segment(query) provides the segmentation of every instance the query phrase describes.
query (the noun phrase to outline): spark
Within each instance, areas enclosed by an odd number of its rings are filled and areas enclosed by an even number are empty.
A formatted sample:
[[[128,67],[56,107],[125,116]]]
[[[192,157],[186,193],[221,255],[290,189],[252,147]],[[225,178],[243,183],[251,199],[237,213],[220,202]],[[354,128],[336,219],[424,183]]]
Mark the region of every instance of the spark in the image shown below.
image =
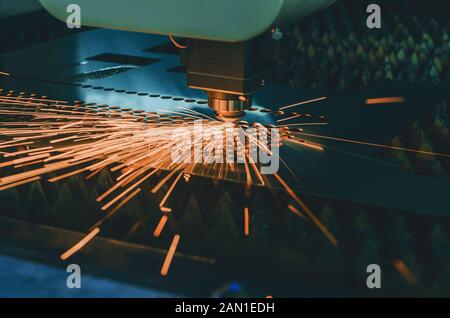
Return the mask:
[[[218,120],[212,117],[207,115],[191,109],[184,107],[179,107],[182,109],[186,112],[196,114],[210,120],[214,122],[219,122]]]
[[[78,126],[84,123],[82,122],[84,121],[79,121],[77,122],[69,123],[69,124],[61,126],[61,127],[58,128],[62,129],[66,129],[71,127]]]
[[[387,149],[396,150],[414,153],[434,156],[450,158],[450,154],[446,154],[420,150],[386,145],[367,142],[354,140],[335,137],[320,135],[301,132],[293,132],[296,134],[310,137],[319,138],[335,141],[345,142],[350,143],[375,147]]]
[[[93,230],[80,241],[71,248],[66,252],[60,256],[60,259],[64,261],[71,257],[73,255],[81,249],[88,243],[100,232],[100,228],[94,228]]]
[[[139,221],[135,223],[131,228],[126,235],[125,234],[124,240],[128,240],[141,226],[143,222],[141,221]]]
[[[408,284],[412,286],[416,286],[418,283],[416,276],[414,274],[409,268],[403,261],[398,259],[393,262],[393,265],[395,268],[408,283]]]
[[[304,214],[299,211],[301,210],[299,210],[294,206],[290,204],[288,205],[288,209],[292,211],[293,213],[302,218],[306,220],[306,218]]]
[[[249,224],[249,209],[250,208],[246,207],[244,209],[244,235],[248,237],[250,235]]]
[[[41,177],[37,176],[38,177],[34,177],[27,179],[23,180],[0,187],[0,191],[1,191],[15,187],[25,184],[33,182],[41,179]]]
[[[322,145],[316,144],[305,140],[301,140],[290,138],[286,138],[288,139],[283,139],[284,141],[291,142],[304,147],[311,148],[311,149],[323,152],[324,151],[324,147]]]
[[[293,116],[277,120],[277,122],[283,122],[298,118],[303,117],[303,114],[296,114],[298,115],[293,115]]]
[[[31,149],[23,151],[19,151],[11,153],[4,155],[5,158],[9,157],[13,157],[18,155],[29,154],[33,152],[42,151],[50,150],[54,148],[50,146],[48,147],[44,147],[37,149]]]
[[[57,100],[43,98],[29,97],[24,97],[20,96],[16,97],[10,96],[0,96],[0,100],[6,100],[10,102],[17,102],[30,101],[28,102],[37,101],[44,102],[48,103],[49,102],[57,104],[67,104],[67,101]],[[43,106],[47,106],[47,104],[42,104]],[[9,73],[5,73],[3,74],[7,74]],[[67,107],[66,105],[63,106]]]
[[[182,176],[184,174],[180,173],[175,180],[171,186],[162,200],[159,205],[160,208],[163,209],[164,209],[164,206],[170,195],[178,182]]]
[[[393,163],[384,161],[383,160],[379,160],[372,157],[358,154],[329,146],[328,144],[325,149],[330,150],[346,154],[350,156],[352,156],[366,160],[378,163],[389,166],[394,167],[398,167],[398,164]]]
[[[63,138],[51,140],[49,141],[51,144],[58,143],[71,140],[79,138],[79,136],[77,135],[73,135],[75,136],[71,136]]]
[[[279,110],[284,110],[290,108],[296,107],[302,105],[308,104],[320,101],[325,100],[328,98],[326,97],[322,97],[318,98],[310,100],[300,102],[289,105],[279,108]]]
[[[278,174],[274,174],[274,175],[290,196],[292,197],[308,216],[311,220],[319,229],[330,242],[333,245],[337,245],[338,243],[336,239],[329,231],[326,227],[314,214],[309,208],[298,196],[293,190]]]
[[[22,164],[27,162],[34,161],[38,159],[46,158],[50,155],[48,154],[40,154],[42,155],[37,155],[13,160],[6,162],[0,164],[0,168],[14,165]],[[2,180],[1,178],[0,180]]]
[[[165,183],[178,171],[174,170],[170,172],[151,190],[151,193],[155,194],[156,193],[160,190]]]
[[[180,235],[176,234],[173,239],[163,264],[161,271],[161,275],[163,276],[167,276],[171,263],[180,239]]]
[[[96,170],[87,176],[86,175],[86,180],[88,180],[92,178],[102,171],[103,169],[104,168],[100,168]]]
[[[183,177],[185,181],[185,183],[188,183],[190,180],[190,174],[185,174],[187,173],[183,174]]]
[[[162,231],[163,230],[168,219],[168,217],[167,215],[163,215],[160,220],[155,230],[154,231],[153,236],[157,238],[158,237],[159,237]]]
[[[377,98],[367,99],[366,102],[367,105],[381,104],[398,103],[403,103],[405,102],[405,98],[403,97],[384,97],[382,98]]]
[[[53,178],[47,180],[52,183],[75,175],[80,173],[86,170],[86,168],[82,168],[77,170],[76,170],[59,176],[54,178]]]
[[[277,127],[287,127],[304,126],[325,126],[329,124],[327,123],[319,122],[321,123],[315,122],[317,123],[298,123],[294,124],[280,125],[274,126]]]
[[[42,160],[34,160],[36,161],[27,162],[22,164],[14,165],[15,170],[16,169],[32,165],[37,165],[35,164],[41,163],[44,161]]]
[[[102,219],[98,221],[95,225],[90,228],[93,229],[97,227],[99,227],[106,221],[116,214],[116,212],[130,200],[140,192],[143,189],[139,188],[137,189],[129,195],[123,200],[114,208]]]
[[[111,206],[130,192],[137,187],[143,182],[153,175],[156,171],[157,170],[154,170],[141,179],[135,183],[130,187],[117,196],[108,203],[104,205],[101,209],[104,210],[108,209]]]

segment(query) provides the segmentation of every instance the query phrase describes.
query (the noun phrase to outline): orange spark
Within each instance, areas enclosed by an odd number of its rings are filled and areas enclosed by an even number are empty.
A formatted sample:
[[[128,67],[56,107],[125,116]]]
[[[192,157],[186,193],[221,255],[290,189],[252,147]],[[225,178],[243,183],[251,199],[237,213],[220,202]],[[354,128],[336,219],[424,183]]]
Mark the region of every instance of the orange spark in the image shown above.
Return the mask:
[[[244,210],[244,234],[245,236],[249,236],[250,232],[249,227],[249,211],[248,207],[245,207]]]
[[[65,129],[75,126],[83,124],[83,121],[76,121],[78,122],[73,122],[62,126],[58,128],[62,129]]]
[[[34,152],[40,151],[44,151],[53,149],[52,145],[47,147],[44,147],[36,149],[31,149],[20,151],[15,152],[13,153],[9,153],[3,156],[6,158],[9,157],[18,156],[16,155],[30,154]]]
[[[320,151],[324,151],[324,147],[323,147],[320,145],[309,142],[305,140],[287,139],[282,139],[285,141],[291,142],[305,147]]]
[[[86,180],[88,180],[92,178],[103,170],[103,168],[104,167],[100,168],[92,172],[92,173],[87,176],[86,175]]]
[[[163,185],[178,171],[174,170],[173,170],[160,181],[151,191],[151,193],[156,194],[154,193],[158,192]]]
[[[366,104],[369,105],[380,104],[399,103],[403,103],[405,102],[405,98],[403,97],[385,97],[383,98],[378,98],[366,99]]]
[[[159,237],[168,219],[168,217],[167,215],[163,215],[160,220],[155,230],[154,231],[153,236],[155,237]]]
[[[113,199],[108,203],[101,208],[102,210],[106,210],[120,199],[130,192],[132,190],[138,186],[147,179],[154,174],[156,170],[153,171],[135,183],[130,187],[119,195]]]
[[[330,140],[350,143],[375,147],[402,151],[420,154],[436,156],[450,158],[450,154],[445,154],[414,149],[399,147],[380,144],[372,143],[341,138],[313,134],[298,132],[293,133],[295,134],[302,135],[316,138],[320,138]]]
[[[63,141],[67,141],[78,138],[80,137],[77,135],[73,136],[71,136],[63,138],[51,140],[50,141],[49,140],[50,144],[63,142]]]
[[[278,174],[274,174],[274,175],[280,183],[285,189],[288,193],[300,206],[303,210],[313,222],[331,243],[333,245],[337,245],[338,243],[336,239],[329,231],[324,224],[320,221],[303,201],[298,197],[294,191]]]
[[[163,209],[165,204],[169,197],[179,180],[182,176],[184,174],[180,173],[175,180],[171,186],[162,200],[159,205],[160,208]]]
[[[20,158],[22,159],[17,159],[5,162],[0,164],[0,167],[5,167],[13,165],[21,164],[25,163],[39,159],[46,158],[50,155],[48,154],[40,154],[42,155],[37,155],[28,157]]]
[[[0,191],[2,191],[10,188],[19,186],[24,184],[33,182],[41,179],[42,178],[38,176],[36,177],[35,177],[27,179],[13,183],[0,187]]]
[[[139,193],[139,192],[143,189],[139,188],[137,189],[131,193],[131,195],[126,197],[121,203],[124,202],[124,203],[127,202],[133,197]],[[112,201],[103,207],[102,206],[102,210],[106,210],[112,203]],[[130,190],[133,188],[130,188],[119,196],[121,197],[129,192],[128,190]],[[113,201],[115,202],[117,198],[114,200]]]
[[[20,168],[28,166],[33,165],[40,163],[44,162],[43,161],[41,158],[40,160],[36,160],[34,161],[28,162],[21,164],[15,165],[14,168]]]
[[[86,168],[82,168],[77,170],[58,176],[50,179],[48,181],[52,183],[69,177],[80,173],[88,169]]]
[[[279,108],[279,110],[283,110],[294,107],[302,105],[316,102],[321,101],[327,99],[327,97],[320,97],[322,98],[318,98],[301,102],[293,104]]]
[[[82,248],[90,241],[100,232],[100,228],[95,228],[79,242],[71,248],[66,252],[60,256],[60,259],[64,261],[66,260],[81,249]]]
[[[132,193],[123,200],[115,207],[102,219],[95,224],[95,225],[90,228],[92,229],[98,227],[102,224],[108,219],[112,217],[116,212],[130,200],[142,190],[143,189],[139,188]]]
[[[161,270],[161,274],[162,276],[166,276],[167,275],[174,255],[178,244],[180,239],[180,235],[176,234],[173,239],[165,259]]]
[[[398,259],[393,262],[393,265],[396,269],[407,282],[408,284],[412,286],[416,286],[418,283],[416,276],[414,274],[409,268],[403,261]]]
[[[190,180],[190,174],[185,173],[184,175],[183,173],[183,177],[185,181],[185,183],[188,183]]]
[[[293,119],[298,118],[303,116],[303,114],[299,114],[289,117],[278,120],[277,121],[277,122],[281,122],[288,121]]]
[[[304,219],[306,219],[306,218],[303,213],[299,212],[301,211],[297,209],[297,208],[290,204],[289,206],[288,204],[288,209],[292,211],[294,213],[300,217]]]

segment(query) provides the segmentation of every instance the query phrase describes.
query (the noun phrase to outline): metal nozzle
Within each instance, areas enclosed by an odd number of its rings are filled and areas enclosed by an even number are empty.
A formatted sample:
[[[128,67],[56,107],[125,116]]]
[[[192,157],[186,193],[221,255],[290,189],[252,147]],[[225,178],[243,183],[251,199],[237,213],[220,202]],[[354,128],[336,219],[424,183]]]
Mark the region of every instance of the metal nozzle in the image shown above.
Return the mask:
[[[208,94],[208,103],[210,108],[216,111],[216,113],[225,117],[240,117],[244,115],[244,110],[251,106],[251,97],[242,96],[231,94],[209,91]]]

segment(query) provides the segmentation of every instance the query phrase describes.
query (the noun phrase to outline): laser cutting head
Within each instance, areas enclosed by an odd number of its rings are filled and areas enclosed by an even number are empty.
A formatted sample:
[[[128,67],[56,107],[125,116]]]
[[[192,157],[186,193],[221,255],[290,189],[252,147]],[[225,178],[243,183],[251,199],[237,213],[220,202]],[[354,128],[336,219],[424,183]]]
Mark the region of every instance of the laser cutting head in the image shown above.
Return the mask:
[[[219,114],[225,117],[238,117],[242,115],[245,109],[250,107],[252,102],[252,95],[270,79],[272,70],[278,59],[276,47],[281,44],[272,39],[269,35],[265,34],[243,42],[226,42],[194,39],[189,41],[187,47],[181,53],[187,76],[187,85],[191,88],[207,91],[209,106]]]
[[[175,36],[189,39],[185,49],[181,49],[181,59],[186,68],[188,87],[205,90],[208,94],[209,106],[222,116],[232,117],[240,116],[251,103],[253,93],[270,81],[272,68],[277,62],[276,43],[280,41],[279,32],[269,32],[275,28],[288,24],[331,4],[337,0],[194,0],[187,1],[183,0],[115,0],[112,6],[110,0],[78,0],[77,4],[81,7],[81,25]],[[52,14],[65,22],[69,14],[66,10],[73,0],[40,0],[43,6]]]

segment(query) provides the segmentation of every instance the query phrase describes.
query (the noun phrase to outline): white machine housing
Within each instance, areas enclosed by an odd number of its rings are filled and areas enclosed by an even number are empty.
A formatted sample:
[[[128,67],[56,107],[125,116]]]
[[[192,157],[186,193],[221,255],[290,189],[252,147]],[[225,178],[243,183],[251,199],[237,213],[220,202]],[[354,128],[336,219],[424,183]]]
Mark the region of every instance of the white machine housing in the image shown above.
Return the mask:
[[[286,24],[306,16],[335,2],[337,0],[112,0],[59,0],[38,0],[53,16],[65,22],[69,15],[67,11],[68,6],[75,3],[79,5],[81,10],[81,25],[105,28],[157,34],[170,35],[190,38],[230,42],[238,42],[251,39],[274,27]]]

